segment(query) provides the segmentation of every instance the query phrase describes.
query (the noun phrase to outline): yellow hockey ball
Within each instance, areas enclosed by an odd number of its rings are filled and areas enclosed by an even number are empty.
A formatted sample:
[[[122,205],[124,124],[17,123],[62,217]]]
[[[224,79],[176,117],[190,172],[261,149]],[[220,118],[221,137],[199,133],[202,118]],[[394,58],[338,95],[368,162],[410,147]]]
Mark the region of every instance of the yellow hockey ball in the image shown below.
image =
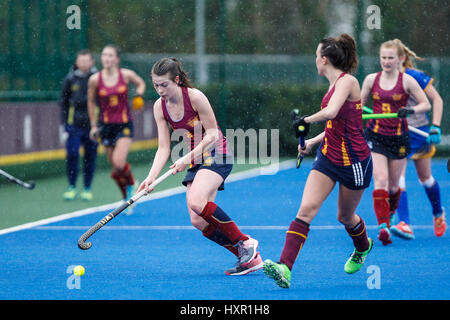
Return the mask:
[[[75,275],[80,277],[84,275],[85,274],[85,270],[83,266],[79,265],[74,267],[73,272]]]

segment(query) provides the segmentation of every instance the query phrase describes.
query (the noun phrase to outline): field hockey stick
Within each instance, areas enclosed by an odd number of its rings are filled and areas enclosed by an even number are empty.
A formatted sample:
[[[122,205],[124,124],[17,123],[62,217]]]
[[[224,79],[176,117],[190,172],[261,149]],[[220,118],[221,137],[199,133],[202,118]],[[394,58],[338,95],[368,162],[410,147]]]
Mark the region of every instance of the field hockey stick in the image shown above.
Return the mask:
[[[298,152],[296,164],[296,168],[298,169],[303,161],[304,155],[301,154],[301,152]],[[300,136],[299,139],[299,145],[300,145],[302,150],[305,150],[306,147],[305,142],[305,138],[302,136]],[[298,115],[299,114],[299,110],[298,109],[294,109],[291,113],[291,121],[294,121]]]
[[[27,182],[25,182],[15,177],[0,169],[0,174],[2,175],[9,180],[25,188],[30,190],[34,189],[35,185],[35,183],[31,181]]]
[[[297,170],[299,168],[303,160],[304,156],[304,155],[299,152],[298,151],[296,166]],[[299,143],[301,147],[302,150],[306,150],[305,139],[304,137],[300,137],[299,139]]]
[[[366,106],[363,106],[363,112],[370,113],[368,114],[373,114],[373,110]]]
[[[413,132],[426,138],[430,137],[428,133],[416,128],[412,126],[407,125],[409,126],[408,127],[409,131]]]
[[[381,119],[394,118],[398,118],[398,114],[396,113],[383,113],[379,114],[363,114],[362,117],[363,120],[372,119]]]
[[[137,201],[148,192],[144,189],[139,192],[132,197],[127,201],[118,207],[89,229],[79,238],[78,243],[78,247],[83,250],[87,250],[92,246],[92,242],[86,242],[86,240],[92,236],[96,232],[128,207]],[[153,182],[148,188],[154,188],[173,173],[173,169],[170,169],[165,173]]]
[[[380,116],[385,115],[398,115],[395,113],[377,114],[373,114],[373,110],[365,106],[363,107],[363,111],[364,111],[370,114],[363,114],[362,116],[363,120],[367,119],[386,118],[396,118],[396,116],[382,117]],[[426,138],[430,137],[428,133],[409,125],[408,126],[409,131],[413,132]],[[378,115],[381,117],[374,117]]]
[[[395,113],[387,113],[375,114],[374,115],[373,110],[366,106],[363,106],[363,111],[369,114],[363,114],[362,117],[363,120],[370,119],[391,118],[397,118],[399,114]]]

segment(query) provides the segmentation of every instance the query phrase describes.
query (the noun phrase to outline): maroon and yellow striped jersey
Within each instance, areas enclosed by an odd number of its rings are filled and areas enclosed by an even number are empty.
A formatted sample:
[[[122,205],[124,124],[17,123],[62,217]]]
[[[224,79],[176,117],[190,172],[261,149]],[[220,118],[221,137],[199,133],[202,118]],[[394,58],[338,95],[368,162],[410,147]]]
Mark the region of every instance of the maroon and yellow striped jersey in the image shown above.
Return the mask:
[[[99,107],[100,105],[99,121],[105,123],[127,123],[133,120],[130,108],[128,104],[128,87],[123,77],[122,73],[119,68],[119,78],[116,84],[111,87],[105,85],[102,78],[102,71],[99,72],[97,91],[97,96]]]
[[[199,117],[198,113],[193,109],[188,92],[188,88],[184,87],[181,87],[183,96],[183,102],[184,108],[183,117],[180,119],[173,119],[168,112],[165,99],[161,99],[162,110],[164,117],[173,129],[174,130],[184,130],[183,135],[190,146],[191,150],[193,150],[203,138],[205,131]],[[215,153],[218,154],[231,154],[227,146],[227,142],[219,126],[217,125],[220,137],[216,144]]]
[[[352,101],[346,100],[335,118],[326,122],[325,131],[325,136],[320,147],[321,153],[333,163],[339,166],[348,166],[362,161],[371,155],[364,137],[362,119],[362,108],[361,101]],[[321,109],[326,108],[335,90],[335,85],[334,85],[323,98],[321,105]],[[336,82],[346,74],[342,73]]]
[[[390,90],[386,90],[382,89],[379,82],[382,72],[378,72],[374,81],[372,88],[373,112],[374,114],[389,113],[397,113],[399,109],[406,106],[409,96],[405,91],[403,87],[403,73],[400,72],[395,86]],[[398,118],[390,118],[388,119],[372,119],[368,121],[367,128],[376,133],[389,136],[399,136],[404,134],[408,129],[407,120]]]

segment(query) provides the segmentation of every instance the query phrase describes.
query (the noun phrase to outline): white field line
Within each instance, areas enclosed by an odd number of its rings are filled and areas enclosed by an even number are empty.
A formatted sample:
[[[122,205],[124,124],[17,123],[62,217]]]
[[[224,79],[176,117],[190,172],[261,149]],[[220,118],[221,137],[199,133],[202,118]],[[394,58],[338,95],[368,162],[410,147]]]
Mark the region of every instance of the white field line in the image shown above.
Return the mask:
[[[123,201],[119,201],[109,204],[85,209],[48,218],[0,230],[0,235],[6,234],[32,228],[65,220],[77,217],[79,217],[103,211],[109,211],[114,209],[120,205]],[[272,175],[278,172],[292,168],[295,166],[295,161],[290,160],[277,163],[268,166],[260,167],[232,174],[227,178],[226,183],[238,181],[262,175]],[[184,193],[186,189],[183,185],[158,192],[153,193],[149,196],[140,199],[137,203],[144,202],[167,197],[172,195]]]
[[[173,230],[196,230],[193,226],[181,225],[174,225],[146,226],[106,226],[101,229],[104,230],[109,230],[113,231],[117,230],[122,231],[141,230],[145,231],[158,230],[162,230],[166,231]],[[91,227],[89,226],[38,226],[34,228],[34,230],[55,231],[85,230]],[[240,226],[240,229],[245,230],[288,230],[289,226],[266,226],[262,225],[260,226]],[[321,226],[311,226],[310,229],[313,230],[344,230],[344,226],[340,225],[323,225]],[[418,230],[423,229],[433,229],[433,225],[411,225],[412,229]],[[365,228],[374,230],[379,228],[377,225],[369,225]]]

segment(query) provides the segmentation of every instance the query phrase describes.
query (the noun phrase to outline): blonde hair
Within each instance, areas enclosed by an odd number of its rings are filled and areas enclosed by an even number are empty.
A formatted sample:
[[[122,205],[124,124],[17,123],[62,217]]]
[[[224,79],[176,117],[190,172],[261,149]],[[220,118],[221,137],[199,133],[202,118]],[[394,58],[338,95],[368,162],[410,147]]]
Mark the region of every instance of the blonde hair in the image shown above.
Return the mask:
[[[404,56],[405,56],[405,60],[403,63],[403,67],[413,69],[415,69],[414,62],[413,60],[416,59],[420,61],[424,61],[424,58],[417,56],[415,52],[414,52],[405,45],[404,45],[402,41],[398,39],[392,39],[394,40],[390,40],[383,43],[380,48],[382,47],[393,48],[393,47],[397,49],[397,53],[399,57]]]

